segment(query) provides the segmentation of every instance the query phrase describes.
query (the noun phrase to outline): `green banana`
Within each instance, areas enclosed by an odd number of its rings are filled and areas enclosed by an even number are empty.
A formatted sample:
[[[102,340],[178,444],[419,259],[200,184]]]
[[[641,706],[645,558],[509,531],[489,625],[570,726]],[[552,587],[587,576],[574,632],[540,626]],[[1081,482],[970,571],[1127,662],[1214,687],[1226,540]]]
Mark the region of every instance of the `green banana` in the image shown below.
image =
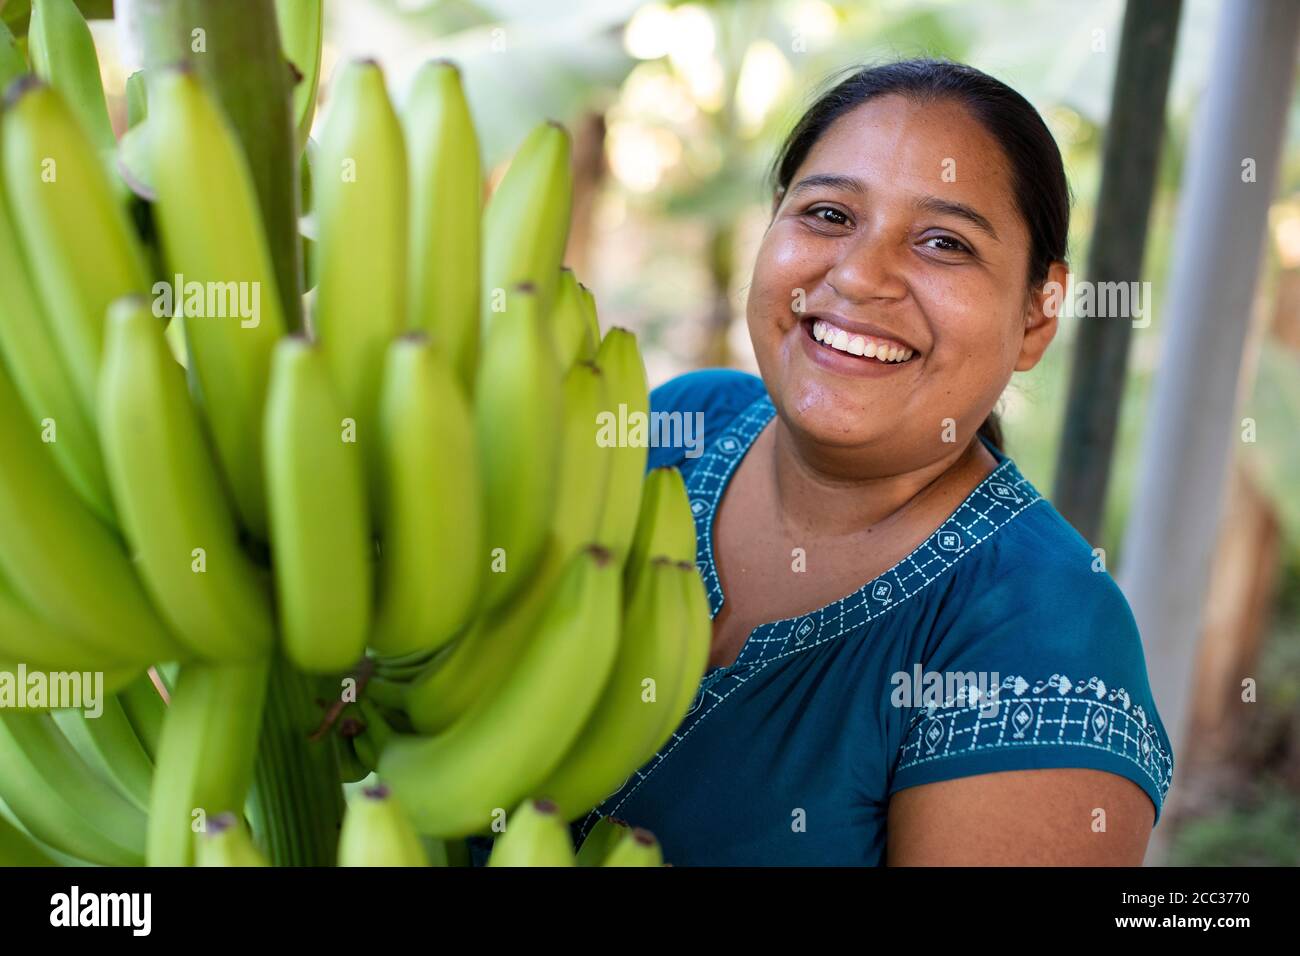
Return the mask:
[[[68,651],[72,640],[87,646],[86,663],[96,665],[111,661],[141,665],[184,657],[186,653],[172,640],[153,609],[118,538],[86,510],[58,470],[21,411],[19,400],[5,371],[0,369],[0,480],[0,572],[35,618],[47,623],[50,634],[65,634],[67,639],[50,643],[50,653]]]
[[[640,506],[649,444],[632,444],[619,434],[621,421],[634,422],[636,415],[645,416],[648,423],[649,395],[644,364],[634,334],[622,328],[613,328],[606,334],[599,347],[596,361],[605,373],[609,403],[597,431],[597,441],[611,445],[612,460],[607,497],[598,532],[598,540],[613,551],[618,561],[624,561],[632,544]]]
[[[93,415],[103,336],[104,315],[110,302],[124,295],[149,290],[148,266],[124,210],[86,133],[61,95],[53,88],[28,77],[11,88],[2,128],[6,192],[23,251],[57,350],[84,412]]]
[[[61,851],[98,864],[136,866],[142,864],[146,822],[144,814],[88,765],[59,730],[50,714],[0,710],[0,797],[33,837]]]
[[[362,657],[370,624],[372,601],[371,534],[362,464],[356,444],[348,442],[324,354],[305,339],[291,336],[276,348],[266,412],[265,437],[266,484],[270,516],[271,544],[281,636],[287,656],[301,669],[315,673],[346,671]]]
[[[495,839],[487,866],[492,867],[570,867],[577,865],[569,829],[554,803],[544,799],[527,799],[507,819],[504,833]]]
[[[689,711],[698,691],[701,680],[707,669],[712,637],[712,622],[709,601],[703,582],[693,562],[683,562],[678,565],[680,585],[683,589],[685,620],[682,631],[685,639],[685,646],[681,658],[682,674],[676,683],[677,695],[665,712],[666,720],[644,758],[648,759],[666,744]]]
[[[33,0],[28,35],[28,49],[34,73],[59,91],[71,107],[97,150],[104,152],[114,148],[115,140],[101,79],[100,67],[91,31],[74,0]]]
[[[557,297],[551,318],[551,327],[558,360],[562,370],[569,371],[577,361],[591,361],[596,354],[597,340],[592,340],[586,307],[578,282],[572,270],[565,266],[562,270]]]
[[[439,733],[457,720],[479,699],[492,695],[533,638],[565,568],[560,547],[551,534],[538,568],[519,594],[496,610],[480,615],[462,637],[442,655],[436,658],[408,684],[400,702],[417,731],[427,734]]]
[[[376,490],[380,485],[377,409],[386,350],[406,322],[408,216],[406,156],[402,129],[386,91],[383,72],[374,61],[355,61],[343,67],[334,87],[330,110],[320,140],[313,183],[317,240],[315,252],[316,296],[312,327],[327,361],[343,414],[356,422],[356,442],[363,455],[369,487]],[[378,517],[378,496],[371,500],[373,516]]]
[[[249,660],[268,653],[275,640],[269,593],[252,562],[241,549],[238,530],[212,462],[197,413],[191,405],[182,369],[176,364],[165,341],[162,322],[151,314],[145,301],[137,297],[114,302],[109,311],[104,365],[100,383],[99,423],[111,482],[125,531],[145,585],[175,634],[196,656],[213,660]]]
[[[0,574],[0,655],[16,663],[23,662],[38,669],[115,671],[127,667],[124,656],[106,652],[77,638],[61,627],[51,624],[31,611],[5,578]],[[138,673],[141,665],[130,669]]]
[[[322,52],[324,17],[324,0],[275,0],[275,10],[281,44],[285,57],[294,67],[300,77],[293,89],[293,111],[298,149],[303,149],[310,131],[316,104]]]
[[[93,421],[78,400],[65,365],[55,349],[50,348],[51,327],[29,278],[3,184],[0,179],[0,286],[5,292],[0,298],[0,348],[36,430],[49,426],[49,446],[62,471],[87,506],[108,525],[115,526],[116,520]]]
[[[59,728],[81,756],[133,804],[144,813],[148,812],[153,773],[153,763],[130,723],[117,695],[105,695],[100,715],[92,718],[82,709],[65,707],[51,712]]]
[[[576,861],[579,866],[601,866],[612,844],[619,840],[622,834],[629,826],[625,821],[611,816],[602,816],[588,833],[577,853]]]
[[[354,867],[394,866],[401,867],[422,867],[430,865],[428,855],[421,840],[398,799],[394,797],[387,786],[381,784],[374,787],[366,787],[349,801],[339,840],[339,866]]]
[[[479,348],[481,246],[483,175],[478,140],[457,67],[448,61],[430,61],[417,71],[403,116],[410,160],[411,222],[408,271],[408,327],[428,332],[450,363],[467,397],[473,395]]]
[[[637,576],[652,556],[664,556],[675,562],[694,562],[697,550],[695,523],[684,481],[676,468],[665,467],[652,470],[646,477],[634,536],[625,567],[625,591],[630,594],[635,591]]]
[[[483,319],[489,332],[502,315],[502,297],[509,299],[512,289],[522,282],[533,285],[537,292],[540,314],[549,318],[557,293],[569,229],[573,184],[570,162],[571,144],[569,135],[562,125],[548,120],[535,127],[519,146],[505,174],[491,196],[484,211],[482,258]]]
[[[26,59],[12,33],[2,20],[0,22],[0,92],[7,88],[11,82],[28,71]]]
[[[451,371],[422,334],[400,338],[389,348],[378,417],[383,483],[380,527],[383,539],[376,618],[368,643],[379,655],[398,656],[431,651],[451,640],[468,622],[476,606],[484,572],[481,563],[471,558],[482,553],[482,513],[472,414]]]
[[[612,667],[618,644],[621,570],[607,550],[591,546],[575,556],[567,567],[532,640],[493,694],[480,698],[450,729],[435,737],[395,736],[382,751],[379,773],[405,804],[419,832],[446,839],[487,831],[495,814],[518,805],[549,773],[575,739],[595,705]]]
[[[51,867],[60,865],[46,851],[41,844],[0,815],[0,867]]]
[[[590,358],[594,359],[599,345],[602,341],[594,295],[588,287],[579,282],[578,287],[580,295],[580,302],[589,333],[582,339],[583,349],[590,348],[590,356],[580,353],[580,358]]]
[[[205,830],[196,836],[195,863],[201,867],[266,867],[270,865],[266,858],[254,843],[242,821],[234,813],[226,812],[209,821]]]
[[[145,847],[148,866],[185,866],[194,862],[194,833],[223,812],[241,813],[251,784],[269,678],[269,658],[249,664],[226,664],[194,663],[182,667],[164,722],[156,760]]]
[[[602,370],[591,362],[578,362],[568,371],[563,384],[564,412],[558,489],[551,527],[563,561],[583,545],[599,541],[598,530],[603,511],[612,459],[612,449],[597,446],[595,424],[598,414],[608,405],[607,390]]]
[[[644,573],[623,614],[622,637],[614,669],[581,733],[549,777],[534,790],[557,803],[568,821],[581,817],[612,793],[655,752],[652,746],[669,718],[665,715],[681,696],[677,685],[683,675],[681,659],[684,647],[685,610],[679,570],[668,558],[656,558]]]
[[[658,867],[664,864],[662,849],[656,838],[650,831],[640,828],[630,828],[614,841],[601,865],[605,867]]]
[[[479,460],[484,490],[485,540],[492,562],[483,587],[486,608],[498,607],[518,592],[536,567],[544,549],[556,499],[560,462],[560,447],[555,438],[563,419],[563,387],[550,336],[544,327],[538,294],[530,285],[512,288],[507,307],[490,330],[479,368],[475,412]]]
[[[245,528],[264,538],[267,524],[262,461],[262,423],[272,351],[285,332],[286,323],[250,172],[238,142],[214,100],[191,71],[167,69],[150,79],[148,127],[155,149],[151,166],[157,198],[154,208],[168,272],[184,281],[173,310],[184,319],[189,366],[214,444],[217,460]]]

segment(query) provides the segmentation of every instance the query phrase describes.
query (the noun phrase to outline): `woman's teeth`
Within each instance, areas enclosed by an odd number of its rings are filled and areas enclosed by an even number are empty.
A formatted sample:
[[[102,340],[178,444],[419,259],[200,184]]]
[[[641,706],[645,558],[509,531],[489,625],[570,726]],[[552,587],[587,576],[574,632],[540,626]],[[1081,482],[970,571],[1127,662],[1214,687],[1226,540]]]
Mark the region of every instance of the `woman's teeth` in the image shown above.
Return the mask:
[[[813,324],[813,335],[816,340],[834,349],[857,356],[877,359],[883,362],[902,362],[908,360],[913,354],[913,350],[883,341],[876,340],[862,335],[852,334],[823,320],[815,320]]]

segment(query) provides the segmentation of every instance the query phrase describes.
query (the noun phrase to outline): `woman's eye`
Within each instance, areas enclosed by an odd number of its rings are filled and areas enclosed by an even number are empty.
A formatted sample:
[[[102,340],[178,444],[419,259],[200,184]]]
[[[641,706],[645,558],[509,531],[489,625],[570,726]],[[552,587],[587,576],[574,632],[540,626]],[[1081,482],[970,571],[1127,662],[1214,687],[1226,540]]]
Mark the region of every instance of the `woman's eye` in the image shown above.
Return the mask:
[[[969,248],[962,242],[950,236],[942,235],[937,235],[929,238],[925,240],[925,244],[933,248],[946,252],[955,252],[970,253]]]
[[[819,207],[809,211],[810,215],[814,216],[824,222],[838,226],[847,225],[849,221],[847,216],[839,210],[832,207]]]

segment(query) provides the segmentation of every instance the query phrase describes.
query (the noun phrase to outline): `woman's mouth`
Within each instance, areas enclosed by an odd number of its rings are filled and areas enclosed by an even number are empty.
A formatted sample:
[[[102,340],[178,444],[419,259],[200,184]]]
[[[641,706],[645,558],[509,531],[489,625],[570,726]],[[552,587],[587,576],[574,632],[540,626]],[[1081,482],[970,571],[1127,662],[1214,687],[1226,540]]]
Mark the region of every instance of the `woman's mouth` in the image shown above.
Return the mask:
[[[843,329],[824,319],[808,318],[801,322],[807,337],[817,344],[818,350],[827,350],[858,362],[873,366],[897,366],[908,362],[916,355],[912,349],[890,340]]]

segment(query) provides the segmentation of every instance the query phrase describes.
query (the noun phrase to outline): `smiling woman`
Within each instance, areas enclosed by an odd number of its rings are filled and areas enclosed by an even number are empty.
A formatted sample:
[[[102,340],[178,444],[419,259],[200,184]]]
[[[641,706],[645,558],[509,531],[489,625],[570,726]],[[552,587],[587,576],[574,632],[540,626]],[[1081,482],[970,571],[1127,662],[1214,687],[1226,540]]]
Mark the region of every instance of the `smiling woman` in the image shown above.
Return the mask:
[[[1141,640],[1125,598],[1093,550],[1025,478],[1004,451],[993,408],[1014,372],[1034,368],[1057,332],[1056,302],[1044,288],[1067,278],[1068,187],[1058,149],[1034,107],[1006,85],[970,67],[925,59],[856,70],[819,98],[797,124],[775,161],[772,215],[755,264],[746,314],[761,378],[724,369],[690,373],[654,390],[653,410],[704,414],[706,450],[698,459],[669,448],[652,449],[649,465],[681,468],[697,518],[698,562],[715,616],[710,664],[690,713],[664,748],[597,809],[653,830],[675,864],[1139,864],[1173,774],[1170,744],[1150,695]]]

